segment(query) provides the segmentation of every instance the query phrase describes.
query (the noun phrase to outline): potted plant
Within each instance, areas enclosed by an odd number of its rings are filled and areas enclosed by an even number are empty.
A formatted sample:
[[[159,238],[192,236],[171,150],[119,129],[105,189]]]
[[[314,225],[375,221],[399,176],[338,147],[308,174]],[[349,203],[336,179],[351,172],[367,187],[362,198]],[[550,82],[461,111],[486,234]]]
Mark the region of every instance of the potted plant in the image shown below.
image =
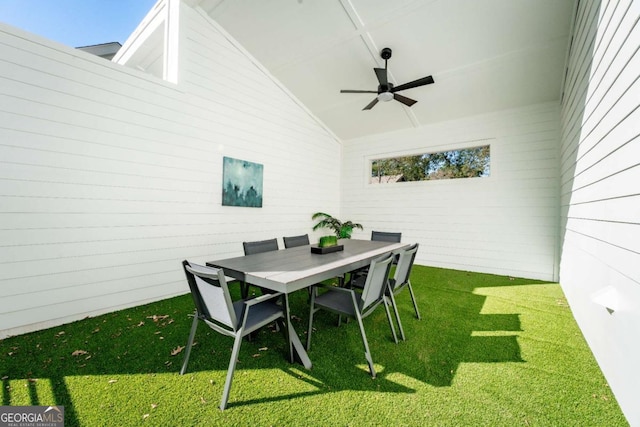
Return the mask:
[[[313,226],[313,232],[321,228],[327,228],[331,230],[335,233],[335,236],[324,236],[320,238],[319,246],[322,247],[337,245],[337,239],[341,239],[343,238],[350,239],[353,229],[357,228],[362,230],[364,228],[361,224],[348,221],[343,222],[329,214],[321,212],[317,212],[312,215],[312,220],[320,220],[317,224]]]

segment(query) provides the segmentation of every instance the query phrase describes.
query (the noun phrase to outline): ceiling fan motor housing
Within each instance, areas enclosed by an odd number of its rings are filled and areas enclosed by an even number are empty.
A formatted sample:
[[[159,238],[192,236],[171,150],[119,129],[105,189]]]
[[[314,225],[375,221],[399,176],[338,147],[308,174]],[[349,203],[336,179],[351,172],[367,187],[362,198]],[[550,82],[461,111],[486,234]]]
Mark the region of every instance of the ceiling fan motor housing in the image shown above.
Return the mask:
[[[386,85],[379,85],[378,88],[378,93],[389,91],[392,91],[394,86],[393,83],[389,82],[388,81]]]

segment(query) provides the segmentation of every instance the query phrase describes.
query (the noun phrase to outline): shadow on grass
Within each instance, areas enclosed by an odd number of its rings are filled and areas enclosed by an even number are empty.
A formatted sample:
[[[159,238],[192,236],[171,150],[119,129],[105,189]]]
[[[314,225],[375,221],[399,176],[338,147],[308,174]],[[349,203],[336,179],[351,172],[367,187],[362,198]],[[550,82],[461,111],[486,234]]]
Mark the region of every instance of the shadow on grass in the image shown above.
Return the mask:
[[[315,366],[310,371],[286,361],[286,343],[283,333],[267,328],[260,331],[252,342],[243,342],[236,372],[246,369],[277,369],[314,386],[314,390],[260,399],[236,400],[232,389],[229,407],[269,401],[277,401],[344,390],[355,390],[414,394],[414,389],[391,379],[397,373],[437,387],[450,386],[460,364],[466,362],[522,362],[516,333],[521,330],[519,314],[482,314],[486,297],[473,292],[477,288],[543,283],[529,280],[415,266],[412,279],[423,320],[417,320],[407,291],[397,297],[407,341],[393,344],[383,308],[364,321],[374,361],[381,369],[376,380],[371,379],[367,371],[359,368],[366,363],[357,324],[353,322],[336,327],[336,315],[320,312],[316,318],[310,357]],[[6,339],[0,342],[3,363],[0,368],[3,384],[2,405],[12,405],[11,380],[24,379],[29,385],[29,398],[32,405],[64,405],[67,425],[80,425],[65,378],[72,376],[162,373],[178,373],[190,327],[193,304],[189,294],[176,298],[117,312],[30,334]],[[219,335],[200,323],[187,372],[226,371],[229,361],[232,339]],[[308,310],[307,293],[302,291],[290,296],[294,327],[301,336],[307,328]],[[33,383],[36,379],[49,379],[55,402],[42,402]],[[295,368],[305,371],[305,375],[295,374]],[[243,386],[235,380],[234,388]]]
[[[450,386],[461,363],[471,362],[486,363],[523,362],[517,340],[517,332],[522,331],[519,313],[496,314],[483,312],[487,297],[474,292],[477,288],[484,288],[539,284],[544,282],[484,274],[421,267],[413,270],[412,279],[419,301],[422,317],[420,321],[415,318],[408,295],[400,295],[397,299],[402,302],[401,314],[407,337],[407,342],[403,343],[409,349],[408,353],[413,356],[418,355],[414,364],[407,360],[402,360],[400,365],[394,367],[415,378],[434,386]]]

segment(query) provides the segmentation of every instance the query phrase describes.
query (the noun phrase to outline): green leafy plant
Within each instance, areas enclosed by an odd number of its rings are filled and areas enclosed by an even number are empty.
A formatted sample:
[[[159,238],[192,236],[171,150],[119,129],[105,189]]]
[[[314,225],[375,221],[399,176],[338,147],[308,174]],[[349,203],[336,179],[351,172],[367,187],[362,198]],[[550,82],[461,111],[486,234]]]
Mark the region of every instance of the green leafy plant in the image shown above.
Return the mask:
[[[342,221],[326,213],[321,212],[313,213],[312,220],[320,220],[317,224],[313,226],[313,230],[315,231],[322,228],[327,228],[333,231],[337,238],[343,238],[350,239],[353,229],[357,228],[362,230],[364,228],[361,224],[350,221]]]
[[[324,237],[320,237],[318,246],[322,248],[336,246],[338,243],[338,238],[335,236],[322,236]]]

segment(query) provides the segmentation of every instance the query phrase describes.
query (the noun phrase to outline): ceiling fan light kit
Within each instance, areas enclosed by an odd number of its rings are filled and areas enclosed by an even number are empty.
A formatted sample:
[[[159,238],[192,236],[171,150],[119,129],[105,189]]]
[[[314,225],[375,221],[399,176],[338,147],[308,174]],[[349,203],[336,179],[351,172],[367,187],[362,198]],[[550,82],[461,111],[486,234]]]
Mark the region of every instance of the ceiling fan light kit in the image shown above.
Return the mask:
[[[383,92],[379,94],[378,93],[377,98],[380,102],[381,101],[385,102],[390,101],[395,98],[391,92]]]
[[[433,77],[429,76],[406,83],[395,87],[392,83],[388,82],[387,61],[392,55],[392,50],[386,46],[380,53],[381,58],[385,60],[385,68],[373,68],[379,83],[378,91],[362,90],[341,90],[340,93],[376,93],[377,97],[362,109],[369,110],[380,101],[387,102],[393,99],[400,102],[409,107],[416,103],[417,101],[396,93],[396,92],[421,86],[434,83]]]

